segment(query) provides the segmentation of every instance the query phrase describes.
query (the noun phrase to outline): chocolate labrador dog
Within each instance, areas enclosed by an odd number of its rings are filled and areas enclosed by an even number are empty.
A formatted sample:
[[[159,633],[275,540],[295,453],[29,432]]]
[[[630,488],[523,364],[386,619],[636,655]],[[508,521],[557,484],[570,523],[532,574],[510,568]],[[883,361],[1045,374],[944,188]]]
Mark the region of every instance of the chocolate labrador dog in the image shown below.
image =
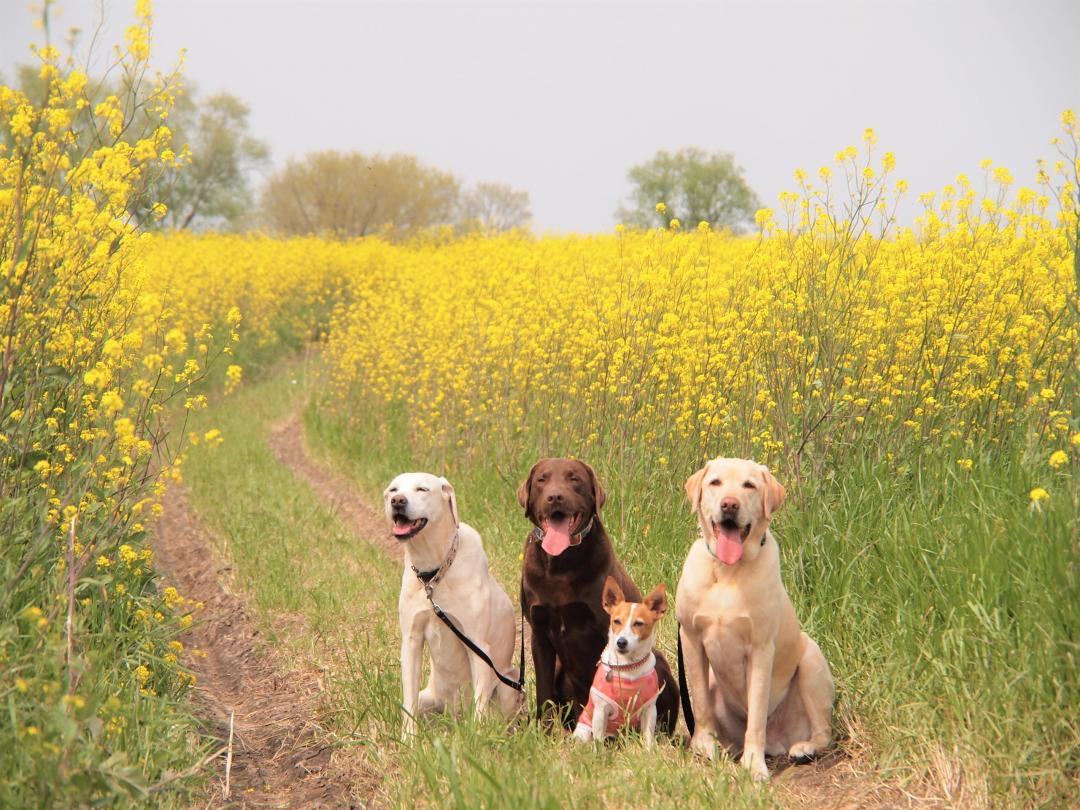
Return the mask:
[[[518,490],[518,501],[535,527],[526,540],[521,585],[522,614],[531,626],[531,646],[536,683],[537,718],[543,720],[556,713],[568,727],[573,727],[588,699],[597,664],[608,639],[609,616],[602,606],[602,594],[606,578],[613,577],[629,601],[642,601],[640,592],[615,556],[613,546],[598,515],[606,496],[590,465],[573,459],[542,459],[536,463]],[[671,734],[677,720],[679,692],[666,659],[656,651],[656,667],[663,689],[657,701],[657,729]]]

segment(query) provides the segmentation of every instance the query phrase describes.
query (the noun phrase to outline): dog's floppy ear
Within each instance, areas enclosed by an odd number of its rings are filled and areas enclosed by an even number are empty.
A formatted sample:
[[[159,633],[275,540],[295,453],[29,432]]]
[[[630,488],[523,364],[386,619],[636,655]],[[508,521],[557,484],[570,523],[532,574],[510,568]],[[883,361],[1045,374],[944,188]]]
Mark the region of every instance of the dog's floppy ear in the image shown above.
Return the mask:
[[[668,604],[666,592],[666,584],[660,583],[645,597],[644,602],[645,606],[659,619],[666,613]]]
[[[441,477],[439,481],[441,485],[443,496],[447,499],[450,512],[454,522],[455,527],[460,527],[460,522],[456,502],[456,496],[454,488],[445,477]]]
[[[764,491],[762,495],[763,511],[765,519],[771,519],[772,513],[780,508],[786,498],[786,493],[784,488],[765,466],[760,465],[764,487]]]
[[[587,471],[592,485],[595,507],[595,511],[599,514],[599,511],[606,501],[606,493],[600,484],[597,476],[591,465],[579,459],[578,461],[582,464]]]
[[[617,604],[624,601],[625,597],[624,593],[614,577],[609,575],[606,579],[604,586],[602,597],[602,606],[609,615]]]
[[[697,513],[700,507],[701,500],[703,479],[708,465],[707,464],[699,470],[691,475],[685,482],[685,490],[691,505],[691,509],[692,513]]]
[[[531,521],[535,522],[535,518],[531,511],[531,488],[533,479],[535,472],[539,466],[545,459],[541,459],[534,463],[525,479],[517,489],[517,498],[520,505],[525,511],[525,516]]]

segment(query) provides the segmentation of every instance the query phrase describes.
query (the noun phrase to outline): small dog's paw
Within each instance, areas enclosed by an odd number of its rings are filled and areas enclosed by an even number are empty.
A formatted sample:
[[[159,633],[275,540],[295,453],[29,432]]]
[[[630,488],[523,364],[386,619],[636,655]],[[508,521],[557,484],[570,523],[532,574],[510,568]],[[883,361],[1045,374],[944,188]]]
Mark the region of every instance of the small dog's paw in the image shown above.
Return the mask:
[[[705,732],[696,732],[691,739],[690,747],[693,752],[706,759],[711,761],[715,759],[717,742],[715,738],[712,734]]]
[[[811,741],[803,741],[793,744],[788,752],[790,758],[797,763],[804,764],[809,762],[816,757],[818,751]]]
[[[752,778],[757,782],[764,782],[769,780],[769,772],[765,763],[764,754],[759,752],[754,752],[744,751],[741,761],[742,766],[750,771]]]
[[[587,743],[592,741],[593,736],[592,731],[588,726],[578,725],[575,729],[572,736],[577,741],[581,743]]]

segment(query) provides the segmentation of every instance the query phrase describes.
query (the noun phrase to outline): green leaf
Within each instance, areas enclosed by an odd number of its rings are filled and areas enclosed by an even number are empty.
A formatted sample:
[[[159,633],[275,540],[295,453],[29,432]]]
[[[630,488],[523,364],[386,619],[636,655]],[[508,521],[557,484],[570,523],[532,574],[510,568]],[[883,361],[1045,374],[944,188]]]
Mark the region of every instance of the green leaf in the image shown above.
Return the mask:
[[[40,461],[48,459],[48,453],[41,450],[30,450],[25,453],[22,460],[22,468],[31,469]]]
[[[59,379],[66,383],[70,383],[74,380],[72,373],[63,367],[58,365],[51,365],[44,368],[42,372],[44,376]]]

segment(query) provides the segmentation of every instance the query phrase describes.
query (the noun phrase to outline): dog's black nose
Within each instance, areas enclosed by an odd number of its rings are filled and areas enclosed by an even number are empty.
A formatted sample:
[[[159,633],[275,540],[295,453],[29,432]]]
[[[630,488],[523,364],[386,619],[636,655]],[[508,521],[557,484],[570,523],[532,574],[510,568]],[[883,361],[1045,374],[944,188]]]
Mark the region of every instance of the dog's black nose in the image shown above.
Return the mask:
[[[407,497],[401,494],[397,494],[392,496],[390,500],[392,507],[404,507],[407,503]]]
[[[620,651],[624,651],[627,647],[628,643],[627,639],[619,637],[616,641],[616,646]]]

